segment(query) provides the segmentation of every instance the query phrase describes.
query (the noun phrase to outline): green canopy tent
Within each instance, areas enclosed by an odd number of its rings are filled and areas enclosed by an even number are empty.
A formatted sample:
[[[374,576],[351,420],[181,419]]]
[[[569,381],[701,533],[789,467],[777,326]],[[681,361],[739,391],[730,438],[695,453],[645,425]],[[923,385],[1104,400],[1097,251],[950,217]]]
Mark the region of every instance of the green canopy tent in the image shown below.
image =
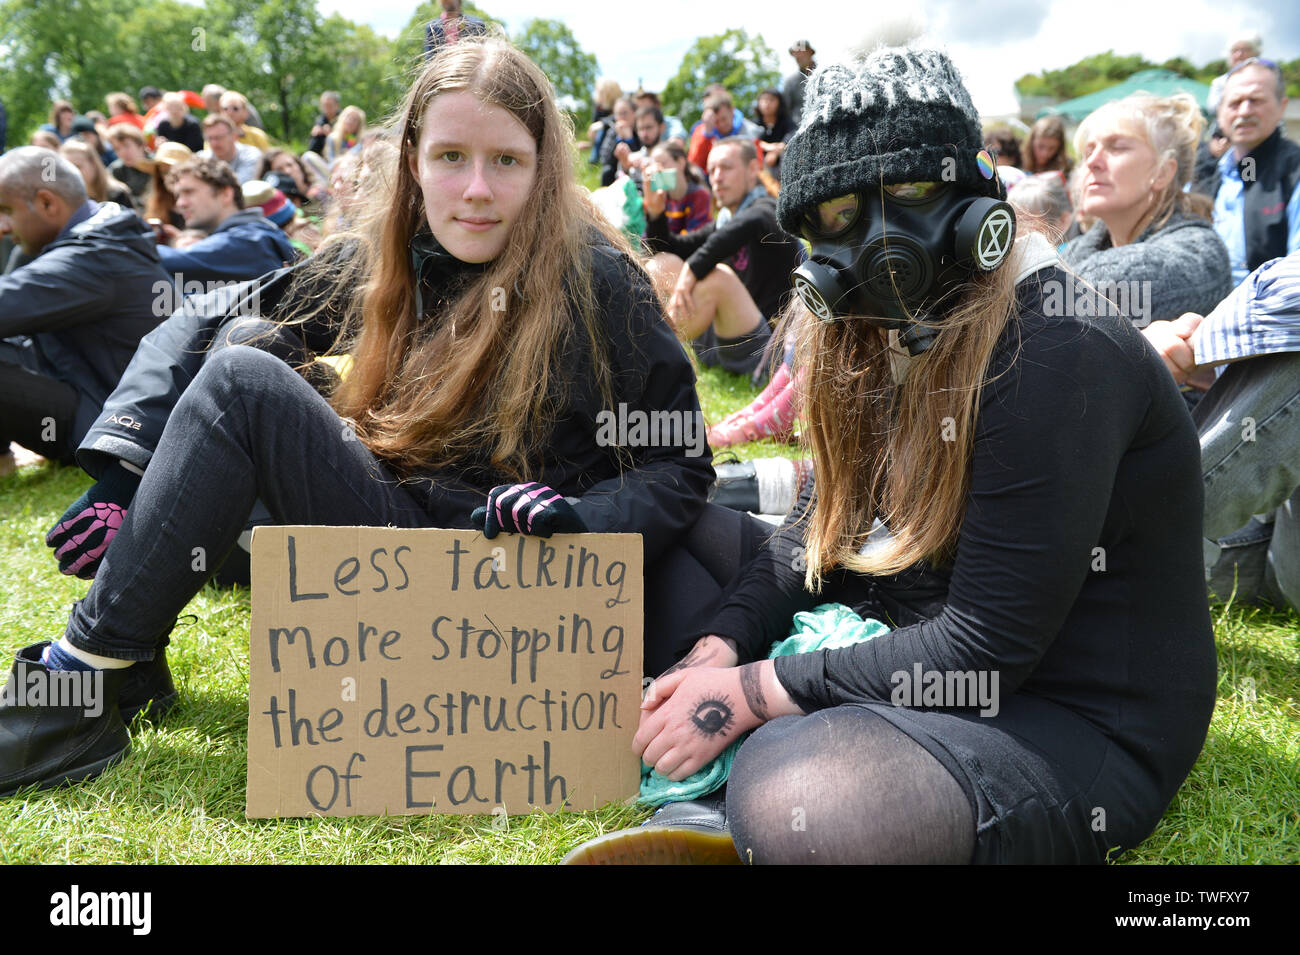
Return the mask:
[[[1206,84],[1187,78],[1171,71],[1160,69],[1153,69],[1138,72],[1116,85],[1039,110],[1035,118],[1051,115],[1059,115],[1074,124],[1081,122],[1087,115],[1106,103],[1137,92],[1145,92],[1160,96],[1168,96],[1180,92],[1190,92],[1205,113],[1210,87]]]

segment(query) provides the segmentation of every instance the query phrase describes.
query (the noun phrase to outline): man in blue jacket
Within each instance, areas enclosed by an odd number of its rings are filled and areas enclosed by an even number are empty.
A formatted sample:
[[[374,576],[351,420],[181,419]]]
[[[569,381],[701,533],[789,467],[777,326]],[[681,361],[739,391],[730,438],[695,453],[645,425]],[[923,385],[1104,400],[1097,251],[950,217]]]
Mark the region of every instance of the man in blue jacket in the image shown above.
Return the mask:
[[[169,285],[148,226],[132,211],[88,199],[80,172],[57,153],[34,147],[17,148],[0,157],[0,236],[10,235],[22,250],[26,263],[0,278],[0,470],[12,468],[10,440],[49,457],[69,461],[132,357],[140,340],[168,314],[157,307],[158,289]]]
[[[260,209],[243,209],[242,190],[231,168],[223,161],[210,157],[198,157],[176,167],[168,176],[168,185],[176,197],[175,209],[185,218],[187,228],[208,232],[208,237],[184,248],[174,247],[179,234],[173,227],[163,226],[169,244],[159,246],[158,251],[163,268],[173,277],[178,290],[187,295],[196,290],[196,283],[202,283],[202,292],[211,291],[211,283],[233,283],[255,278],[294,262],[298,256],[283,230],[265,218]]]

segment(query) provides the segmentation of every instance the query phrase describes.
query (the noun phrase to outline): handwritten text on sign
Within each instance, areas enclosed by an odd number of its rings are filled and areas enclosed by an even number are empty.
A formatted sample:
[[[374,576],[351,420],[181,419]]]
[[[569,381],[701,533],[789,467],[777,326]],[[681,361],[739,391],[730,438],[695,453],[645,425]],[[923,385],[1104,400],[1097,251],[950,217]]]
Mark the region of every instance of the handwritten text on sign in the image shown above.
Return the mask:
[[[489,542],[473,531],[347,527],[259,527],[254,534],[247,814],[254,817],[316,815],[525,812],[532,807],[590,809],[636,793],[639,765],[630,744],[637,725],[642,653],[642,545],[639,535],[589,534],[538,538],[506,535]]]

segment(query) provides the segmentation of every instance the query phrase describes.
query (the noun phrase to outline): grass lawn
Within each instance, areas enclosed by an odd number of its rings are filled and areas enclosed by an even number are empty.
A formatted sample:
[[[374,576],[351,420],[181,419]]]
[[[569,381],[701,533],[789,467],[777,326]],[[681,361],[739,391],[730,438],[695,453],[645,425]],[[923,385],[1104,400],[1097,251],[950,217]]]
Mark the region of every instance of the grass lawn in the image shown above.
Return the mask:
[[[244,815],[248,660],[248,594],[209,587],[196,598],[174,633],[169,658],[184,700],[159,729],[137,723],[131,756],[90,784],[0,801],[0,861],[12,863],[311,863],[554,863],[576,843],[597,834],[639,822],[649,811],[616,805],[594,813],[534,814],[510,818],[506,829],[490,815],[345,819],[247,820]],[[1218,704],[1203,755],[1156,831],[1125,863],[1300,863],[1300,686],[1296,616],[1216,605],[1214,615],[1219,651]],[[60,635],[71,603],[86,592],[85,582],[62,577],[42,540],[47,529],[90,482],[82,472],[43,464],[0,480],[0,649],[6,658],[22,645]],[[752,394],[739,378],[707,371],[701,381],[702,404],[711,422],[747,402]],[[767,442],[740,447],[740,457],[793,453],[794,449]]]

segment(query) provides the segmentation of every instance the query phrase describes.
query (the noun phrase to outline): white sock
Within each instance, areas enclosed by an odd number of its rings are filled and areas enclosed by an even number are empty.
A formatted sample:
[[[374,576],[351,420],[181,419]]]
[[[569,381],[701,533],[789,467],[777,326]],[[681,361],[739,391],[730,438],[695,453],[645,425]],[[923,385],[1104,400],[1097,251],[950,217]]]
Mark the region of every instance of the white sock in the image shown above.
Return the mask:
[[[131,666],[135,661],[112,658],[88,652],[72,645],[64,636],[57,642],[61,650],[97,669],[119,669]]]

